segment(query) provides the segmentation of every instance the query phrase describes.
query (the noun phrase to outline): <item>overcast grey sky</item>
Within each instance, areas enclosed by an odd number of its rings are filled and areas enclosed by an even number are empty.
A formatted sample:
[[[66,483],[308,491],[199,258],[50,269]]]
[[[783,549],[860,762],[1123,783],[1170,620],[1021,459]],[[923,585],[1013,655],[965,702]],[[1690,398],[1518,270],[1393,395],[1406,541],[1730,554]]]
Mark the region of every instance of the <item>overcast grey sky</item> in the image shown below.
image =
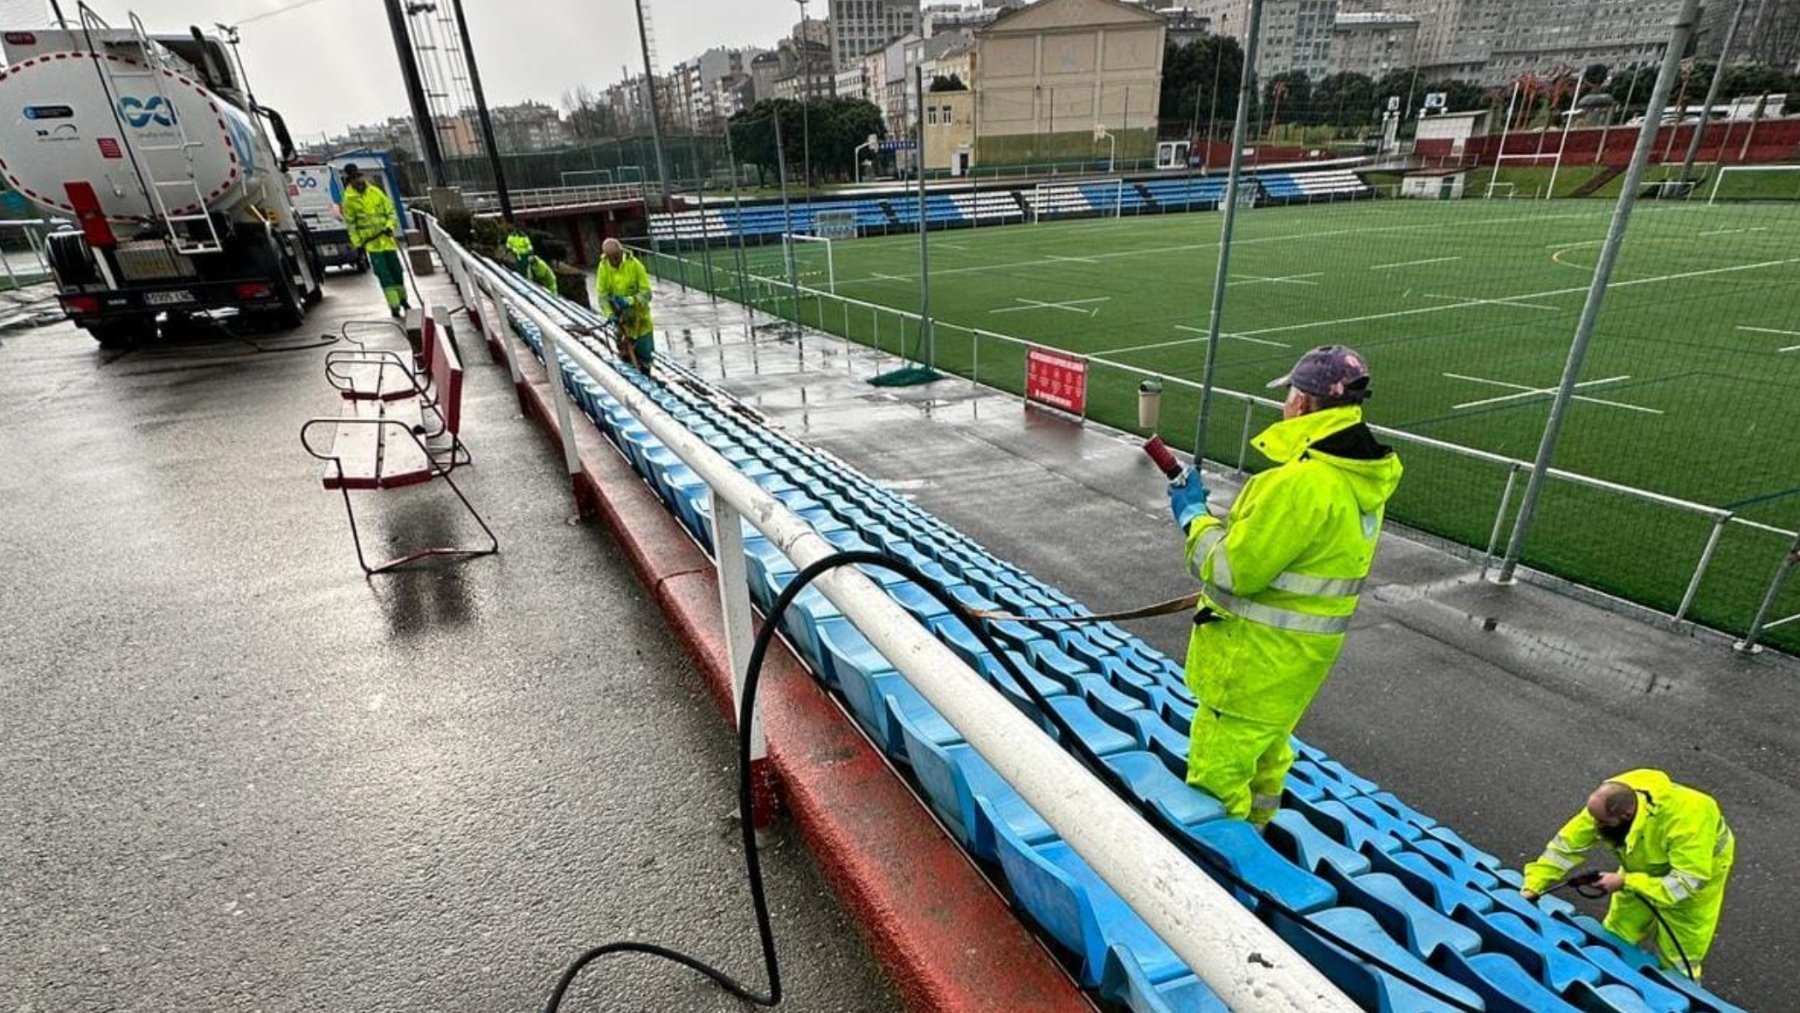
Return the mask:
[[[295,133],[311,137],[408,111],[393,44],[381,0],[312,0],[302,6],[242,26],[242,55],[258,100],[282,111]],[[564,91],[584,83],[597,89],[620,78],[622,65],[641,66],[632,0],[463,0],[489,101],[504,105],[532,97],[556,105]],[[794,0],[648,0],[660,71],[713,45],[771,45],[799,19]],[[298,0],[89,0],[113,25],[125,24],[127,11],[135,10],[151,31],[184,30],[190,24],[232,23],[295,4]],[[73,17],[76,0],[64,0],[65,13]],[[809,10],[820,16],[824,4],[815,0]]]

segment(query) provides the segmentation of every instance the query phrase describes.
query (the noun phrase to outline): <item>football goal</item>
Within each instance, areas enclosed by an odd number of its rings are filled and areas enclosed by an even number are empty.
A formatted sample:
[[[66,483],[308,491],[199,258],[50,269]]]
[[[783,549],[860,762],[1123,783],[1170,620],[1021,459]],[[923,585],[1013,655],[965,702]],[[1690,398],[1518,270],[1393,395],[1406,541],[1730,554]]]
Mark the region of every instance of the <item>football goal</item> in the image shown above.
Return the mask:
[[[1708,205],[1723,201],[1800,201],[1800,164],[1782,164],[1778,165],[1736,165],[1719,167],[1714,174],[1712,185],[1708,193]]]
[[[1484,195],[1488,199],[1498,198],[1511,199],[1521,196],[1538,197],[1548,196],[1563,162],[1557,151],[1538,154],[1503,154],[1495,157]],[[1520,182],[1527,183],[1528,193],[1520,194]]]
[[[1077,182],[1042,182],[1035,186],[1030,202],[1032,223],[1078,217],[1118,217],[1121,212],[1124,194],[1124,181],[1118,177]]]

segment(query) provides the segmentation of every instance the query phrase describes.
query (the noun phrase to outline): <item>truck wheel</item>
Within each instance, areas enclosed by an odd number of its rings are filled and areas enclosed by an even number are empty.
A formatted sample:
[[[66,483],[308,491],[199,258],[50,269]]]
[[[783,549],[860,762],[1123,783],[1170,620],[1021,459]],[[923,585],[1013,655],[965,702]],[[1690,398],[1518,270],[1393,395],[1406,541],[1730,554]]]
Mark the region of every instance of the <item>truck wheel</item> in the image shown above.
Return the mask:
[[[279,278],[279,289],[282,305],[270,313],[270,320],[277,326],[283,329],[292,329],[300,327],[304,322],[308,303],[305,296],[293,282],[291,274],[284,271]]]
[[[129,348],[141,342],[152,340],[156,335],[155,321],[150,318],[131,318],[94,323],[87,326],[89,333],[102,348],[112,350]]]

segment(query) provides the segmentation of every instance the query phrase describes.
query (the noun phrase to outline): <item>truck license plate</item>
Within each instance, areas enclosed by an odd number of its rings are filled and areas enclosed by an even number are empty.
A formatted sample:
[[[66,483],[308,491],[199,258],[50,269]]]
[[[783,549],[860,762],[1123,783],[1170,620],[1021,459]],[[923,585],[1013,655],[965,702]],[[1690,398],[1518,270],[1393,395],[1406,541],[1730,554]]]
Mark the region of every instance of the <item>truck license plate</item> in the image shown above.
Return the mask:
[[[335,244],[325,244],[320,247],[321,256],[329,258],[338,256],[341,252],[342,248]]]
[[[178,305],[196,302],[190,290],[169,290],[145,293],[145,302],[150,305]]]

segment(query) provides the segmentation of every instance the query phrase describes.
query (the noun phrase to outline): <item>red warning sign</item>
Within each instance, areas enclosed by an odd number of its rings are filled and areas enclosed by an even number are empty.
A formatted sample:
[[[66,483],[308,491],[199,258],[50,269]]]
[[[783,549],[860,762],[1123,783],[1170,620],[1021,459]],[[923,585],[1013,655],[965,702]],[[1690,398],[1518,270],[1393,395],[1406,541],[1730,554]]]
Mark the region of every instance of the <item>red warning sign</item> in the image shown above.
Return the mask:
[[[1026,398],[1072,414],[1085,414],[1087,362],[1083,359],[1043,349],[1033,348],[1028,351],[1026,389]]]
[[[97,143],[102,156],[109,159],[119,159],[123,157],[122,151],[118,139],[109,137],[97,138]]]

